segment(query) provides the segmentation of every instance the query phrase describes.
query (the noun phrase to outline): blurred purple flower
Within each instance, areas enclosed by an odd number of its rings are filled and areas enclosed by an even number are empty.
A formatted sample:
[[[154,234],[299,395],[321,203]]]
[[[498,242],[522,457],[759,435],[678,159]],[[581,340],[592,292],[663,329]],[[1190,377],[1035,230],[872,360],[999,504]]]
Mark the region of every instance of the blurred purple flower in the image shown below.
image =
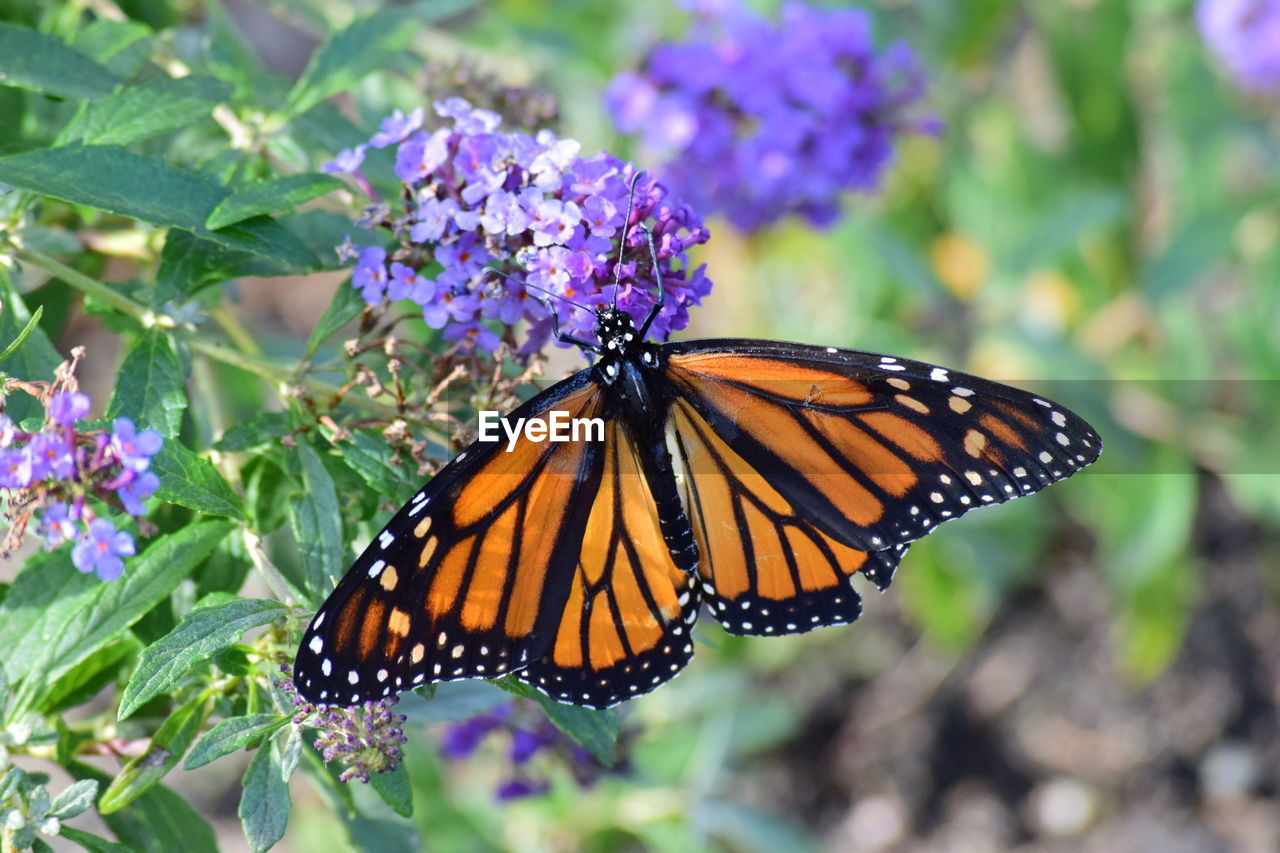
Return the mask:
[[[133,422],[127,418],[117,418],[113,423],[114,428],[111,440],[111,445],[117,454],[120,462],[127,469],[138,472],[146,470],[152,456],[160,450],[163,444],[163,437],[154,430],[148,430],[138,433]]]
[[[550,781],[545,779],[535,780],[521,778],[517,777],[500,784],[495,792],[495,798],[499,801],[504,802],[527,797],[545,794],[551,789]]]
[[[392,115],[381,123],[379,132],[370,139],[368,144],[372,147],[380,149],[395,143],[401,142],[422,125],[424,118],[424,110],[419,106],[407,116],[400,110],[395,110]]]
[[[27,447],[21,448],[6,448],[0,451],[0,487],[15,489],[26,488],[31,484],[33,472],[32,461],[32,454]]]
[[[784,4],[781,24],[773,25],[730,0],[693,4],[697,15],[686,42],[662,42],[651,49],[640,72],[622,72],[611,82],[606,99],[616,125],[625,133],[643,133],[645,145],[668,159],[662,176],[672,190],[700,210],[723,212],[740,230],[756,230],[789,215],[800,215],[819,226],[831,225],[838,213],[839,193],[848,190],[873,191],[892,158],[895,140],[902,132],[929,130],[933,124],[906,117],[924,93],[924,73],[912,50],[899,43],[876,54],[866,13],[855,9],[814,9],[799,1]]]
[[[44,537],[47,548],[52,549],[57,547],[66,541],[73,541],[79,538],[81,528],[70,516],[68,507],[65,503],[59,502],[48,507],[43,511],[38,527],[38,533]]]
[[[1280,88],[1280,0],[1200,0],[1195,11],[1197,22],[1205,41],[1241,87],[1247,90],[1259,92]]]
[[[117,495],[126,512],[132,516],[139,517],[145,514],[145,507],[143,502],[153,494],[159,487],[160,483],[158,477],[150,471],[146,471],[129,478],[127,482],[118,487]]]
[[[346,173],[348,174],[355,173],[363,163],[368,145],[362,144],[352,149],[346,149],[340,152],[333,160],[323,164],[320,168],[322,172],[330,174]]]
[[[59,479],[71,479],[75,471],[75,463],[71,445],[67,435],[61,432],[42,432],[35,435],[28,446],[31,460],[31,480],[43,479],[51,475]]]
[[[386,251],[378,247],[369,247],[360,251],[353,273],[352,282],[369,304],[376,304],[382,300],[388,283],[388,274],[386,266]]]
[[[48,415],[56,423],[62,426],[72,426],[76,420],[85,417],[91,406],[91,400],[86,394],[75,392],[60,392],[53,395],[48,405]]]
[[[77,569],[84,573],[95,572],[103,581],[110,581],[118,578],[123,569],[122,557],[131,556],[136,552],[133,540],[129,533],[117,530],[110,520],[96,517],[89,525],[87,533],[72,549],[72,560]]]

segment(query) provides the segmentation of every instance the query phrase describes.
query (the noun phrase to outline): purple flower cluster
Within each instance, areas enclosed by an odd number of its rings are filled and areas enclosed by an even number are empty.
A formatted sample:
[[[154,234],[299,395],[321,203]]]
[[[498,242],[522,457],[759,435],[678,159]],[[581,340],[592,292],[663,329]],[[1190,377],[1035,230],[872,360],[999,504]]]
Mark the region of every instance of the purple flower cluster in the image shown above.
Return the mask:
[[[408,741],[402,729],[407,717],[390,712],[399,696],[391,696],[350,707],[311,704],[301,697],[292,681],[292,666],[283,663],[279,670],[286,676],[273,682],[291,701],[295,710],[292,722],[296,725],[309,724],[320,730],[315,745],[326,762],[337,761],[345,767],[338,778],[343,782],[350,782],[353,778],[367,784],[372,773],[390,772],[398,766],[403,757],[400,746]]]
[[[139,432],[129,418],[116,418],[112,432],[76,430],[76,424],[92,407],[89,396],[66,390],[51,394],[46,401],[47,415],[43,430],[33,433],[20,430],[8,417],[0,414],[0,485],[12,514],[22,519],[14,526],[19,532],[34,509],[41,510],[37,530],[50,550],[72,541],[72,561],[81,572],[95,572],[102,580],[115,580],[123,571],[123,558],[135,554],[135,544],[129,532],[119,531],[111,520],[98,516],[89,501],[92,497],[117,506],[136,518],[145,514],[144,502],[159,487],[159,479],[149,468],[150,458],[163,446],[162,436],[151,430]]]
[[[839,195],[846,190],[873,191],[891,160],[896,138],[905,131],[936,131],[937,121],[908,118],[907,113],[925,93],[924,73],[914,53],[902,42],[877,52],[867,14],[858,9],[815,9],[801,2],[786,2],[778,26],[745,10],[736,0],[695,3],[695,21],[685,41],[659,43],[649,51],[639,72],[624,72],[611,81],[606,100],[616,126],[625,133],[642,132],[645,145],[667,161],[662,176],[674,192],[703,212],[721,212],[740,230],[753,231],[794,213],[821,227],[833,223],[839,214]]]
[[[1242,88],[1258,92],[1280,89],[1280,0],[1200,0],[1196,9],[1196,18],[1203,37],[1206,42]]]
[[[368,144],[375,147],[397,144],[395,173],[405,186],[405,217],[380,222],[395,233],[399,244],[395,249],[367,248],[358,253],[352,282],[369,304],[408,299],[420,306],[426,323],[463,346],[492,351],[501,342],[497,329],[525,322],[530,324],[519,354],[526,355],[541,349],[551,337],[553,309],[563,332],[591,340],[595,307],[613,302],[640,320],[655,302],[659,272],[667,295],[664,307],[652,326],[657,336],[686,327],[689,307],[700,303],[712,287],[702,268],[688,269],[687,248],[707,241],[709,234],[691,208],[671,201],[664,186],[643,173],[633,184],[634,166],[603,152],[583,158],[579,143],[542,130],[536,135],[500,131],[500,116],[455,97],[434,106],[450,126],[425,131],[422,109],[388,118]],[[359,168],[362,150],[343,152],[326,170],[351,172],[362,186],[368,186]],[[658,261],[656,270],[639,224],[652,233]],[[617,265],[617,242],[626,231],[625,263]]]
[[[491,711],[448,726],[441,737],[441,752],[450,759],[461,760],[470,756],[485,740],[501,732],[509,736],[508,756],[512,769],[511,775],[497,786],[495,797],[502,801],[542,794],[550,790],[550,780],[533,772],[529,764],[537,754],[544,751],[564,756],[577,782],[584,787],[594,783],[604,769],[587,750],[569,739],[538,711],[536,721],[520,725],[516,719],[518,710],[515,703],[507,703]]]

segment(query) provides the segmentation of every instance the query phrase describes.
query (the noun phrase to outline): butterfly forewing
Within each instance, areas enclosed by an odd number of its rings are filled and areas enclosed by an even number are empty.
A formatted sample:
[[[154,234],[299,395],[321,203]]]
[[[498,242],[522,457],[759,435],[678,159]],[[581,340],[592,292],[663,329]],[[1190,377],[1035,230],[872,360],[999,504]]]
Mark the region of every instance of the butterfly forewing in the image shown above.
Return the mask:
[[[504,443],[475,443],[402,508],[370,545],[314,617],[302,640],[295,668],[295,681],[306,699],[332,704],[351,704],[421,684],[472,677],[493,677],[519,668],[543,654],[555,635],[599,476],[601,447],[590,442],[538,443],[522,440],[508,453]],[[595,384],[571,380],[533,400],[514,415],[535,418],[554,408],[582,418],[596,416],[601,396]]]
[[[882,551],[920,538],[939,524],[976,507],[1030,494],[1096,460],[1102,442],[1084,421],[1061,406],[1018,389],[919,362],[853,351],[760,341],[701,341],[666,346],[666,373],[682,399],[694,408],[722,440],[801,514],[829,536],[860,550]]]

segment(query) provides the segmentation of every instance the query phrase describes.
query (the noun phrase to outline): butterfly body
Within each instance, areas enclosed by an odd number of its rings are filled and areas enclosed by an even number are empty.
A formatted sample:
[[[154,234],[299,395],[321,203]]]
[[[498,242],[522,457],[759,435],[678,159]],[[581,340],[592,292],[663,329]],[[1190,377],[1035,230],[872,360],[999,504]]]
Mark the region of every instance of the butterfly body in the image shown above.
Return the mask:
[[[784,635],[854,621],[862,609],[851,579],[859,571],[883,590],[910,542],[969,509],[1032,493],[1094,461],[1102,445],[1090,426],[1063,407],[1018,389],[924,363],[850,350],[757,340],[716,340],[661,344],[645,341],[648,319],[637,328],[626,313],[603,307],[596,324],[595,364],[530,399],[509,416],[536,420],[556,411],[604,421],[604,440],[560,443],[475,443],[450,463],[395,515],[321,607],[304,636],[294,673],[300,693],[316,702],[348,704],[437,681],[514,674],[559,701],[602,708],[653,689],[677,674],[692,657],[691,627],[703,605],[731,634]]]

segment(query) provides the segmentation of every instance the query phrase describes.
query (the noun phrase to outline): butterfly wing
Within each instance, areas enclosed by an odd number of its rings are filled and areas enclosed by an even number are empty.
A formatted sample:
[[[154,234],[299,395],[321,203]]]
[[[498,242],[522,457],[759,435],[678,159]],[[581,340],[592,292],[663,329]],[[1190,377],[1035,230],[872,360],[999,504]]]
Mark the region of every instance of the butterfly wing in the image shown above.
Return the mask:
[[[1060,405],[1015,388],[924,363],[861,352],[777,342],[746,340],[705,340],[664,346],[664,374],[680,396],[706,423],[717,438],[823,534],[860,551],[881,552],[920,538],[939,524],[977,507],[1029,494],[1070,475],[1098,458],[1102,442],[1087,423]]]
[[[685,565],[678,564],[662,534],[652,472],[643,461],[644,451],[624,421],[610,419],[605,426],[600,482],[581,543],[580,555],[552,646],[516,676],[559,700],[590,707],[606,707],[650,691],[676,675],[693,656],[691,628],[700,604],[692,574],[692,559]]]
[[[426,683],[474,677],[493,677],[520,668],[542,655],[553,640],[570,586],[603,464],[599,442],[534,442],[521,439],[509,453],[505,442],[476,442],[452,461],[391,519],[360,557],[312,619],[296,657],[294,680],[305,699],[331,704],[353,704]],[[572,417],[596,417],[605,396],[586,370],[535,397],[512,413],[511,418],[548,418],[551,411],[566,411]]]
[[[783,497],[759,471],[745,461],[688,400],[676,399],[671,409],[668,434],[678,481],[700,556],[697,568],[700,593],[728,633],[748,635],[795,634],[818,627],[853,622],[861,613],[861,598],[852,586],[852,575],[861,570],[882,587],[886,585],[907,546],[871,552],[856,549],[823,532],[807,517],[804,508]]]

